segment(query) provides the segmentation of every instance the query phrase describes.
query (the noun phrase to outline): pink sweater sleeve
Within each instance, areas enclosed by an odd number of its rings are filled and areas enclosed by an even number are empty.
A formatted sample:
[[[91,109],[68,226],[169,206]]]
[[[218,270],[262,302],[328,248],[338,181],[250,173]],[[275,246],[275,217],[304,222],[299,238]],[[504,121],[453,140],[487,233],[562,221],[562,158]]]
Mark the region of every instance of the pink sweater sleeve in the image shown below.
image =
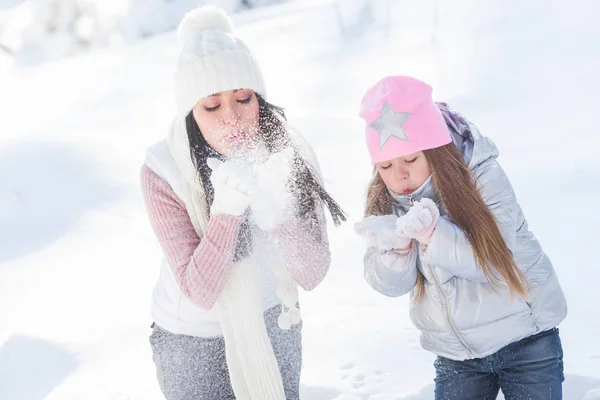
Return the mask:
[[[317,220],[294,218],[288,221],[277,228],[278,241],[287,260],[293,278],[303,289],[308,291],[314,289],[324,278],[329,268],[331,262],[331,258],[327,234],[325,217],[322,209],[317,210]]]
[[[219,294],[223,287],[233,262],[239,229],[245,216],[217,215],[211,217],[202,240],[198,237],[183,203],[176,195],[170,186],[150,169],[144,165],[141,170],[141,186],[150,222],[161,246],[168,264],[172,268],[177,281],[183,293],[195,304],[205,309],[209,309],[213,307]]]

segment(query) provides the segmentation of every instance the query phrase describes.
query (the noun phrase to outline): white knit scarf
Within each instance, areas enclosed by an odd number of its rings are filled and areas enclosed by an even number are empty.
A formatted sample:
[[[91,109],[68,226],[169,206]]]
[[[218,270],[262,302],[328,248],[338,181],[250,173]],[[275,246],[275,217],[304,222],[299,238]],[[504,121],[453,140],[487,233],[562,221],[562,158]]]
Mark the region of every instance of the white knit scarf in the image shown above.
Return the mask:
[[[234,264],[224,288],[220,294],[216,303],[226,347],[226,357],[232,386],[238,400],[286,400],[281,376],[265,324],[258,280],[255,274],[256,268],[251,268],[247,258]],[[170,151],[185,180],[182,196],[192,223],[197,233],[201,239],[208,224],[205,194],[202,185],[198,179],[198,174],[190,155],[189,141],[184,119],[174,119],[167,141]],[[296,324],[300,318],[294,306],[297,300],[297,286],[285,266],[281,264],[274,273],[278,276],[278,296],[283,300],[282,311],[287,307],[296,313],[292,318]]]

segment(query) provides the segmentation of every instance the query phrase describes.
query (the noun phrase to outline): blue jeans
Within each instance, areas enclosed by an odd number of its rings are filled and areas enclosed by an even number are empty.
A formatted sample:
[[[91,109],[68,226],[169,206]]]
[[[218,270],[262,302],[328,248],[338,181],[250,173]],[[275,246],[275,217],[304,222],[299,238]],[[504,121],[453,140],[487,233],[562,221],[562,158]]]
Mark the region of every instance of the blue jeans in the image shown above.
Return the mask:
[[[537,334],[506,346],[488,357],[462,361],[456,361],[441,357],[437,358],[434,364],[436,372],[435,384],[435,400],[484,400],[496,399],[500,388],[506,400],[562,400],[562,384],[564,380],[563,367],[563,353],[558,328],[554,328]]]

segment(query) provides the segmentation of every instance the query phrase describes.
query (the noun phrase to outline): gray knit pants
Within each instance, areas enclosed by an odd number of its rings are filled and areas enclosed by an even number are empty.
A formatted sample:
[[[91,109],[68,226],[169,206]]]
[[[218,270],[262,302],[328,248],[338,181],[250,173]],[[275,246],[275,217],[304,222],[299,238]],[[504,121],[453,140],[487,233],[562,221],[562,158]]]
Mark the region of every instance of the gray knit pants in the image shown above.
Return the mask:
[[[153,360],[156,366],[158,382],[166,400],[234,400],[235,398],[230,382],[225,353],[224,337],[202,338],[171,333],[154,324],[150,340],[153,353]],[[285,331],[280,329],[277,324],[277,319],[281,311],[281,307],[277,306],[266,311],[264,315],[267,329],[281,373],[287,400],[299,400],[299,385],[302,360],[301,325],[295,325],[292,329]]]

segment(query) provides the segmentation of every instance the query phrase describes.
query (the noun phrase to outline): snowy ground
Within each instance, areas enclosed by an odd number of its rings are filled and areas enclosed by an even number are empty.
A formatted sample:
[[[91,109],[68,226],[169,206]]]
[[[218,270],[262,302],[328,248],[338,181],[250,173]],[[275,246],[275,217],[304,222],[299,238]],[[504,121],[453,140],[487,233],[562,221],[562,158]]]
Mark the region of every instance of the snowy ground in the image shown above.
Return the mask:
[[[436,97],[464,113],[499,144],[502,159],[532,228],[555,263],[569,302],[569,318],[560,326],[565,350],[565,399],[600,399],[600,301],[598,260],[595,239],[599,237],[600,163],[596,154],[600,140],[593,124],[600,85],[599,6],[592,1],[455,1],[393,1],[374,0],[372,14],[358,8],[359,1],[337,3],[324,0],[297,0],[235,16],[239,32],[256,51],[267,79],[270,101],[287,108],[290,120],[305,133],[318,152],[330,191],[350,213],[351,223],[359,219],[370,170],[357,111],[364,89],[386,74],[411,74],[433,83]],[[148,343],[150,293],[157,274],[161,254],[148,224],[139,191],[138,173],[146,146],[164,136],[172,113],[171,74],[177,47],[172,32],[124,49],[100,51],[27,69],[0,72],[0,400],[160,399]],[[362,279],[362,244],[349,225],[329,229],[334,261],[329,276],[314,292],[302,295],[304,321],[303,398],[310,400],[399,399],[421,400],[433,398],[433,356],[419,348],[417,332],[408,319],[407,298],[389,299],[372,291]],[[336,14],[347,22],[342,33]]]

